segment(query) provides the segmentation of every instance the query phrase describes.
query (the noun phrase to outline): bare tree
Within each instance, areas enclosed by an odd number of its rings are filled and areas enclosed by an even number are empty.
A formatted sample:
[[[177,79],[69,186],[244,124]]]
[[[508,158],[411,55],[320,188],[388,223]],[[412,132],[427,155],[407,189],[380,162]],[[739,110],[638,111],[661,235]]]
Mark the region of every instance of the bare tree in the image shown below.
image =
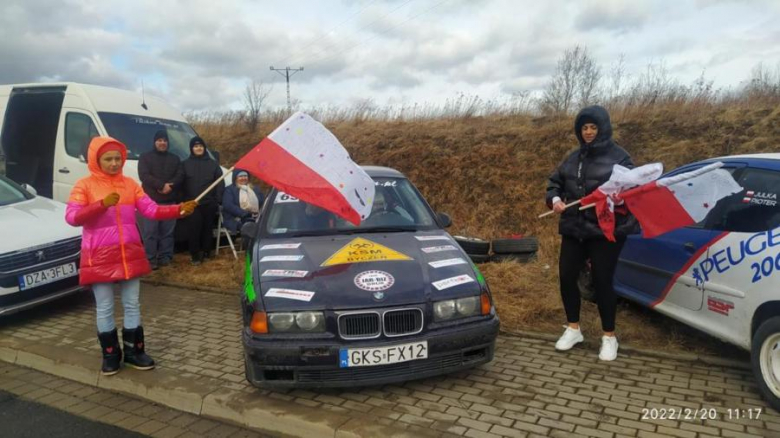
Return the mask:
[[[253,79],[246,84],[243,97],[245,106],[246,118],[245,118],[247,127],[252,131],[256,129],[260,120],[260,116],[263,104],[272,89],[262,82]]]
[[[544,112],[551,112],[557,114],[566,114],[576,105],[583,106],[593,103],[597,98],[597,90],[601,75],[600,67],[596,63],[586,49],[578,45],[571,49],[566,50],[557,65],[556,70],[547,87],[542,98],[542,104]]]

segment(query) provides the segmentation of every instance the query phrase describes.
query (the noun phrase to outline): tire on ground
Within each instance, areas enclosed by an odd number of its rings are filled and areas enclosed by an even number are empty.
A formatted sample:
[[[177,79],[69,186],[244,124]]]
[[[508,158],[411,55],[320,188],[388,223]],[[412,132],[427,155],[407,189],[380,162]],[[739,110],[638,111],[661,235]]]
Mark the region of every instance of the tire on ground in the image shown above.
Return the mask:
[[[535,253],[538,249],[538,239],[535,237],[525,237],[527,238],[509,239],[496,239],[492,241],[493,252],[497,254],[528,253]]]
[[[484,263],[489,261],[490,260],[490,256],[486,254],[467,254],[474,263]]]
[[[472,237],[458,236],[453,236],[456,241],[467,254],[472,255],[485,255],[489,254],[490,248],[490,242],[477,238]]]
[[[751,361],[752,367],[760,392],[764,398],[776,411],[780,411],[780,376],[776,364],[772,367],[772,358],[777,361],[777,351],[780,347],[780,317],[773,317],[764,321],[756,331],[753,337],[751,349]]]
[[[590,269],[587,266],[582,268],[578,277],[577,282],[580,291],[581,299],[591,302],[596,302],[596,298],[595,287],[594,287]]]

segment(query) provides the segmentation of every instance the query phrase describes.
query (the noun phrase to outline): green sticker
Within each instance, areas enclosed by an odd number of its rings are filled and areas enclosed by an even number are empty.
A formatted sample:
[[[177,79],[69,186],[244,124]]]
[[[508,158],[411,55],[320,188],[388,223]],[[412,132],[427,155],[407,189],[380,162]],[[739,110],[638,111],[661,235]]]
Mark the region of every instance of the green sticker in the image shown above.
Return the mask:
[[[481,272],[478,268],[474,263],[471,263],[472,267],[474,270],[476,274],[478,283],[482,286],[484,287],[486,284],[485,280]]]
[[[247,299],[249,303],[253,303],[256,298],[256,294],[253,283],[251,261],[249,252],[247,252],[245,267],[245,275],[244,288]]]

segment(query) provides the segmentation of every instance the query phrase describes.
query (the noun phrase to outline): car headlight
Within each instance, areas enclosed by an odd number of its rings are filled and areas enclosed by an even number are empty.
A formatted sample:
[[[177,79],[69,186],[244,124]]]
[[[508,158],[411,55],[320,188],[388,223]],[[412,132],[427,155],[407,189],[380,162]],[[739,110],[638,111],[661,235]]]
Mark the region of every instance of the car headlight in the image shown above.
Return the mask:
[[[268,319],[270,332],[281,333],[299,333],[303,332],[307,333],[322,332],[325,330],[325,320],[323,312],[310,312],[298,312],[268,313]]]
[[[472,316],[480,314],[480,296],[472,296],[453,300],[447,300],[435,302],[433,305],[435,321],[441,321]]]

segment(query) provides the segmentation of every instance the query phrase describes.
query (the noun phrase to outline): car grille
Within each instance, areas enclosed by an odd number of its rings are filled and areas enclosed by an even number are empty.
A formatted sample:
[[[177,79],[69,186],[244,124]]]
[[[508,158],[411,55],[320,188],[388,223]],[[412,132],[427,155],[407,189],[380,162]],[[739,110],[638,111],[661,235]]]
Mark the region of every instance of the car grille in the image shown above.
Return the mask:
[[[362,313],[341,315],[338,320],[339,330],[341,337],[345,339],[361,339],[378,337],[380,333],[380,319],[378,313],[373,312],[369,313]]]
[[[22,250],[0,255],[0,273],[6,274],[30,268],[32,266],[50,263],[62,259],[73,257],[79,254],[81,245],[81,237],[60,241],[48,246],[29,248]]]
[[[418,333],[422,330],[423,324],[423,317],[421,309],[404,309],[400,310],[395,310],[387,311],[384,315],[384,332],[386,336],[400,336]]]

